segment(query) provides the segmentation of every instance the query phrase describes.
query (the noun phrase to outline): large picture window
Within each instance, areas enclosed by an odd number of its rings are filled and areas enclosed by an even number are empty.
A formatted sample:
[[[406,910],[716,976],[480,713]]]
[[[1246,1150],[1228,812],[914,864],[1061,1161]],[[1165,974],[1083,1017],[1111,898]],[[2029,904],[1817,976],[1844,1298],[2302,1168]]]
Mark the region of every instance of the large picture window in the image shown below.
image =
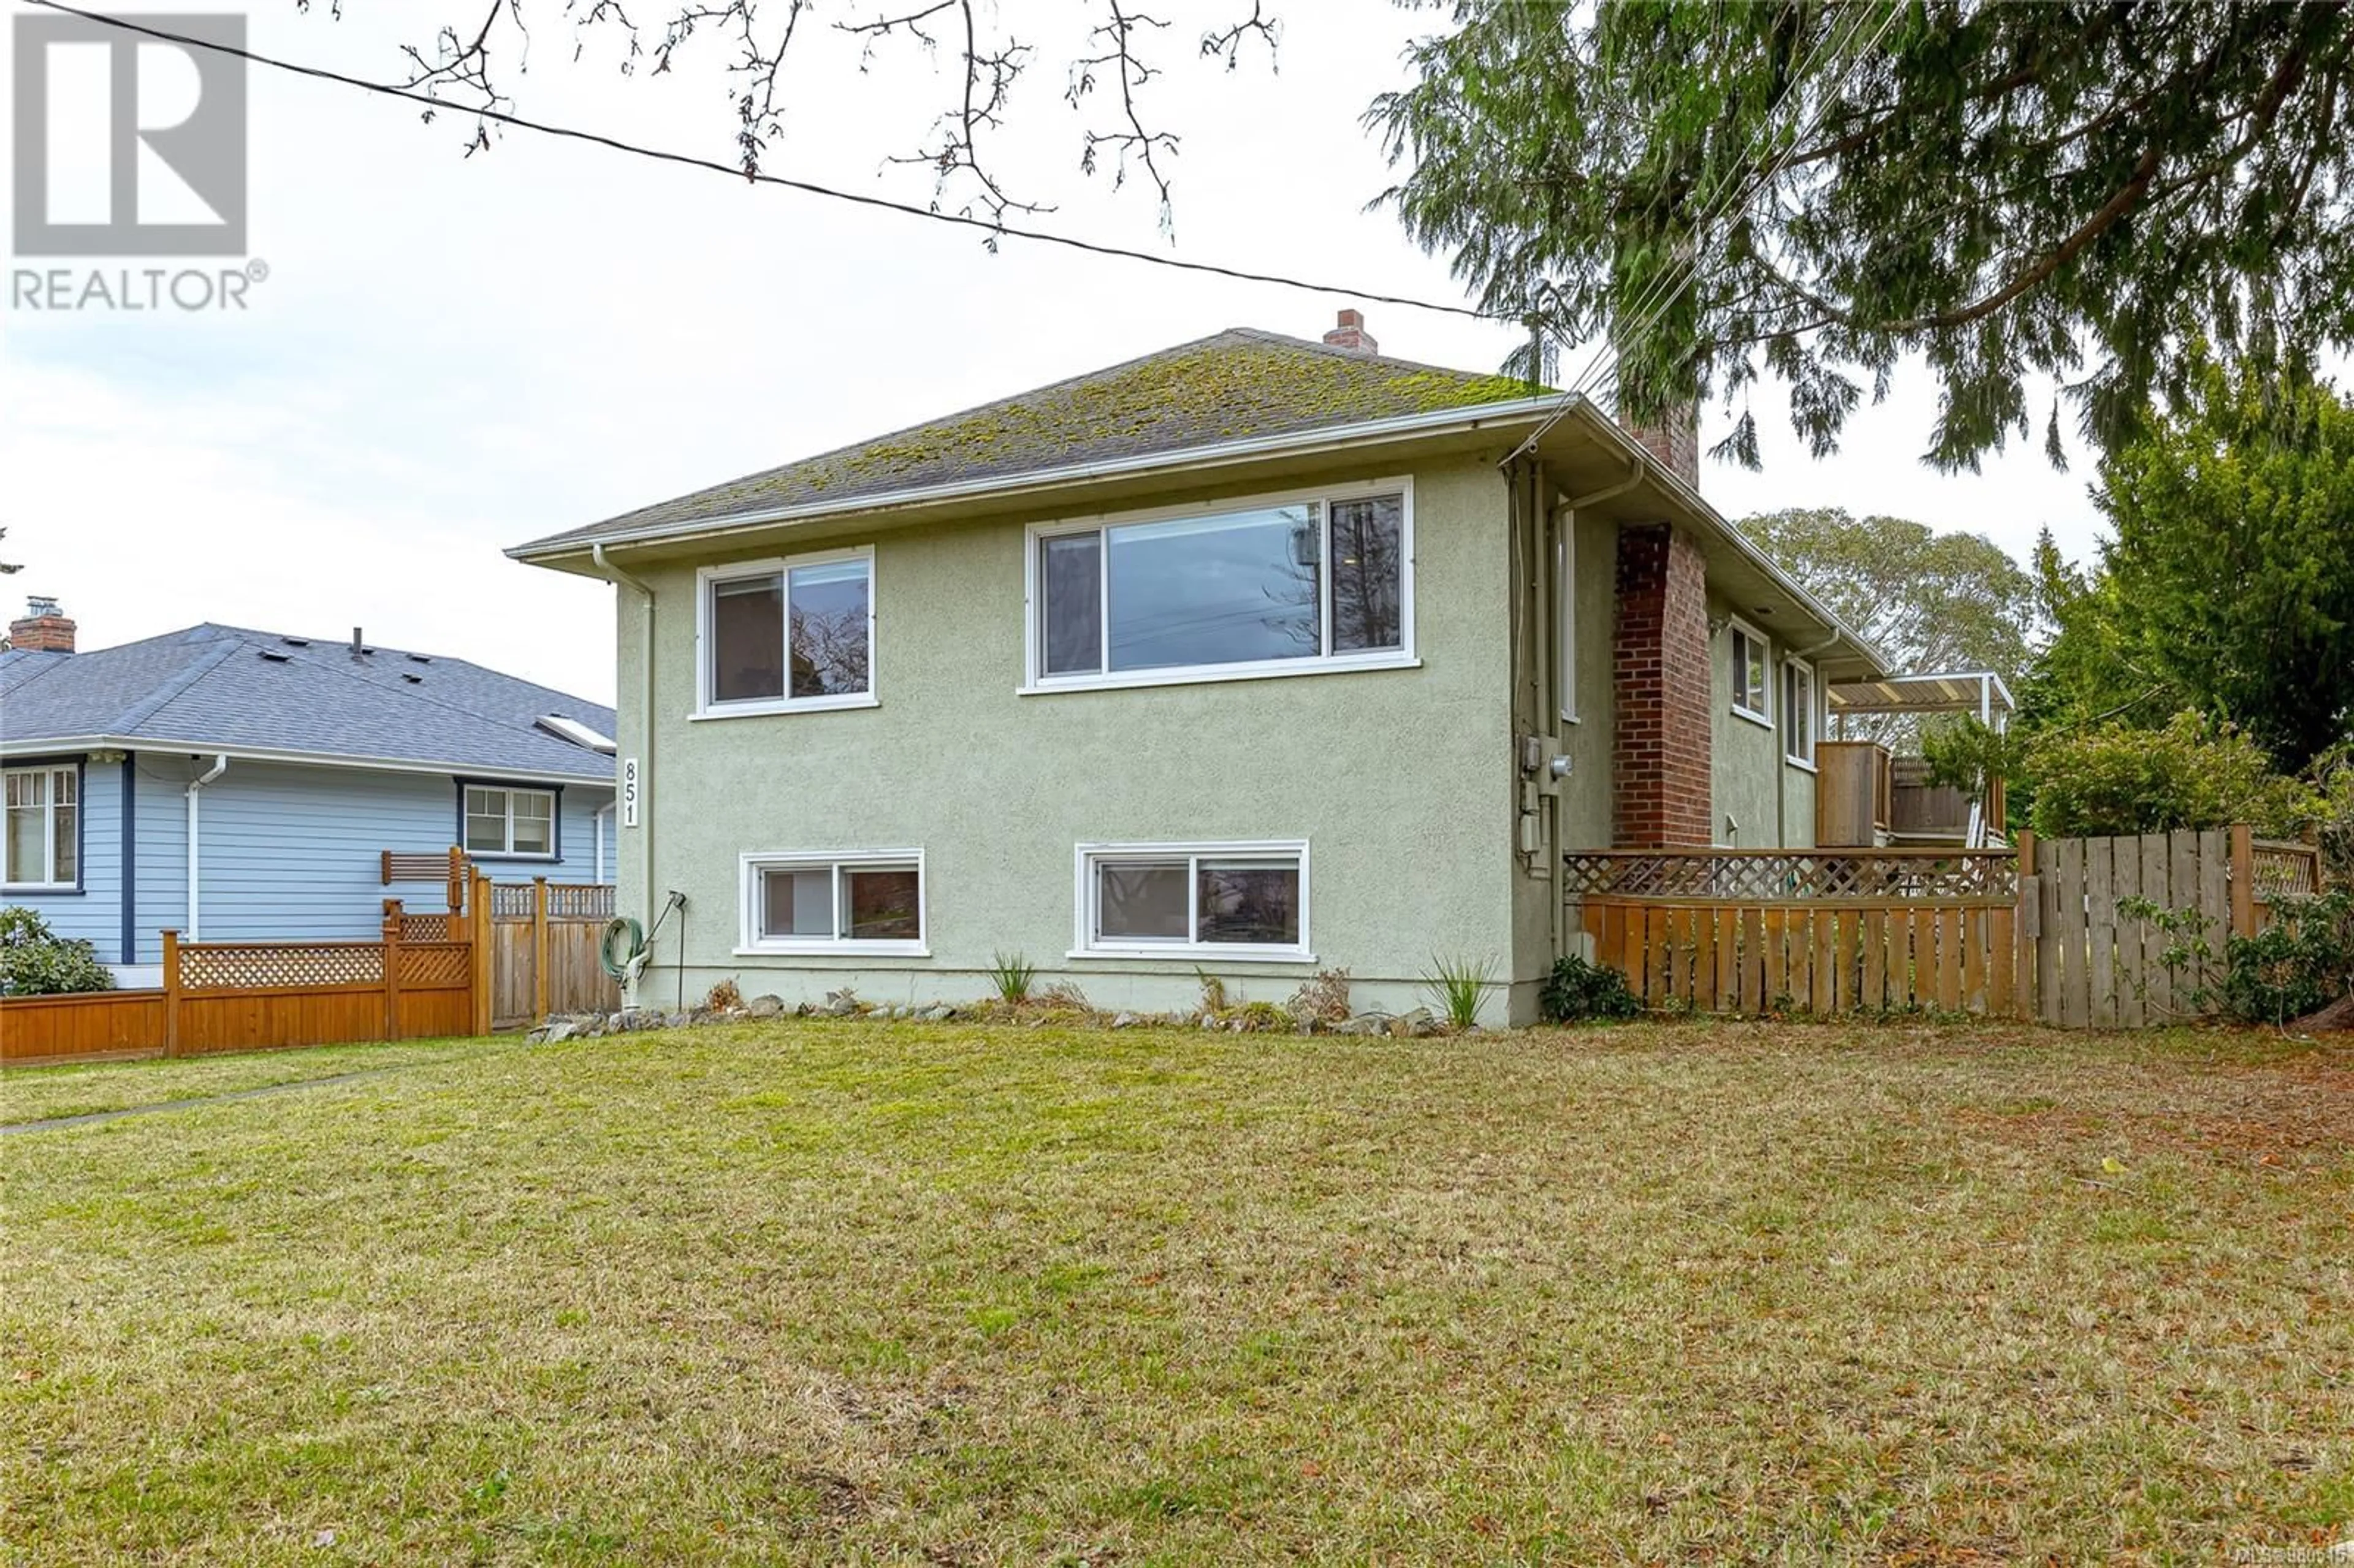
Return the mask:
[[[554,790],[469,785],[462,789],[464,843],[468,854],[553,859],[557,853],[557,797]]]
[[[1120,684],[1294,673],[1406,662],[1411,641],[1409,498],[1403,485],[1237,504],[1222,510],[1034,530],[1032,564],[1033,686]]]
[[[873,564],[871,551],[862,549],[714,568],[703,573],[701,710],[706,715],[864,705],[873,704]]]
[[[924,949],[923,859],[920,850],[880,852],[752,854],[743,858],[741,950],[749,953],[921,954]]]
[[[80,839],[79,767],[69,765],[7,769],[0,785],[5,790],[5,866],[0,881],[12,887],[73,887],[78,885]]]
[[[1199,956],[1299,961],[1308,959],[1308,846],[1297,842],[1164,845],[1084,845],[1078,853],[1078,942],[1073,956],[1180,957]]]

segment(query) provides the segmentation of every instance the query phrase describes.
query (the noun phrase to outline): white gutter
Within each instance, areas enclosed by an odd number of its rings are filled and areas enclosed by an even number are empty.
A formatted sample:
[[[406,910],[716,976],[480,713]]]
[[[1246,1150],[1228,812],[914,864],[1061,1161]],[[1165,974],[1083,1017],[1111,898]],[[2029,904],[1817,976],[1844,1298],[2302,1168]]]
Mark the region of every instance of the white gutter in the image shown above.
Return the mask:
[[[1278,455],[1304,454],[1370,443],[1394,437],[1472,432],[1496,423],[1508,423],[1553,411],[1560,400],[1558,394],[1232,441],[911,489],[619,530],[597,537],[535,541],[504,551],[513,559],[535,561],[580,554],[584,547],[602,568],[601,546],[705,536],[731,531],[995,495],[1013,496],[1030,491],[1097,480],[1150,474],[1160,470],[1189,470]]]
[[[642,625],[639,673],[638,714],[639,793],[638,860],[641,898],[651,902],[653,878],[653,800],[656,717],[653,705],[655,636],[654,593],[648,585],[607,559],[605,541],[593,543],[589,552],[597,568],[618,585],[631,588],[641,596]]]
[[[199,825],[199,803],[201,791],[227,771],[230,759],[227,754],[219,754],[206,772],[191,780],[186,788],[186,939],[192,943],[200,939],[199,895],[200,881]]]
[[[193,748],[242,761],[432,775],[447,778],[454,774],[478,779],[535,783],[601,783],[609,780],[594,776],[547,769],[532,770],[483,766],[455,760],[429,760],[308,752],[281,749],[220,746],[183,736],[93,735],[70,736],[17,737],[0,742],[0,760],[14,755],[36,755],[109,749],[154,752]]]

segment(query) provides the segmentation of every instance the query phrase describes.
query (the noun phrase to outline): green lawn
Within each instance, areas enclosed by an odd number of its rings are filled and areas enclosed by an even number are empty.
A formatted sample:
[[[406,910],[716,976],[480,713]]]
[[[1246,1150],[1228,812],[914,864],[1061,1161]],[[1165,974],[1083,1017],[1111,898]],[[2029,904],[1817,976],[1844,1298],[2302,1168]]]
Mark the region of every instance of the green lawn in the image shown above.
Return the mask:
[[[0,1141],[0,1561],[209,1563],[1329,1562],[2191,1562],[2354,1532],[2354,1049],[2230,1036],[2073,1037],[2029,1032],[1706,1025],[1416,1042],[807,1022],[449,1053],[374,1078]],[[176,1098],[208,1064],[133,1066],[110,1096]]]
[[[197,1056],[167,1061],[150,1059],[0,1071],[0,1126],[202,1097],[519,1047],[519,1038],[495,1040],[442,1040]]]

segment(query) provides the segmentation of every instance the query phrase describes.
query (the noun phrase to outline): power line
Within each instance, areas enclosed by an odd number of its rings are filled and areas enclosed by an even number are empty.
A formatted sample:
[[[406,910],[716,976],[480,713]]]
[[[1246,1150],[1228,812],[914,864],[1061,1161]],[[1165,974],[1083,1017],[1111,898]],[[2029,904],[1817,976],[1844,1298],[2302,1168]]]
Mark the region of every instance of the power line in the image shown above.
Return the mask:
[[[1487,321],[1505,319],[1475,307],[1431,302],[1103,244],[1044,230],[1021,228],[765,173],[749,173],[738,166],[647,146],[599,132],[543,122],[488,108],[469,109],[422,93],[156,27],[125,17],[82,9],[56,0],[24,0],[27,4],[186,48],[204,49],[292,74],[425,106],[435,111],[472,112],[479,119],[656,161],[709,171],[743,180],[981,231],[991,237],[1021,238],[1095,254],[1215,276]]]

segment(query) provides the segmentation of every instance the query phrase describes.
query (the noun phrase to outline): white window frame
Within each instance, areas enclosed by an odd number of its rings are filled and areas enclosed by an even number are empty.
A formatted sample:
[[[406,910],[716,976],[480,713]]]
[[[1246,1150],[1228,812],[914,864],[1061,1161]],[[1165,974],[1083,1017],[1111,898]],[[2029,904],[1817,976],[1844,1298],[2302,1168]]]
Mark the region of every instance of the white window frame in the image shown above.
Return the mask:
[[[553,863],[560,860],[560,793],[553,789],[461,779],[460,801],[461,844],[469,858],[482,860],[517,861]],[[468,798],[476,789],[503,795],[504,842],[507,847],[496,850],[476,850],[468,840],[472,813]],[[514,797],[525,794],[546,797],[549,802],[548,825],[548,848],[544,851],[521,851],[514,849]]]
[[[1575,548],[1575,531],[1577,513],[1564,506],[1557,511],[1554,590],[1556,617],[1559,717],[1564,723],[1581,723],[1576,686]]]
[[[928,877],[923,848],[870,850],[746,852],[739,856],[739,931],[736,957],[754,957],[773,955],[928,958]],[[761,934],[761,873],[770,870],[831,870],[833,880],[833,907],[840,921],[843,872],[847,869],[889,869],[913,865],[917,877],[917,937],[914,939],[784,937],[769,937]]]
[[[1307,839],[1291,840],[1119,842],[1080,842],[1075,848],[1075,940],[1067,959],[1167,959],[1246,963],[1312,964],[1310,852]],[[1299,939],[1296,945],[1098,939],[1097,881],[1093,872],[1097,862],[1139,859],[1188,858],[1189,931],[1198,927],[1198,870],[1192,863],[1202,859],[1296,858],[1299,870]]]
[[[874,707],[879,705],[880,669],[877,621],[878,579],[873,545],[705,566],[697,569],[695,595],[695,705],[690,719],[704,720]],[[865,563],[867,580],[868,689],[864,692],[798,698],[785,695],[720,702],[713,698],[709,659],[713,646],[712,609],[716,587],[721,583],[773,575],[780,578],[789,655],[790,604],[790,572],[798,568],[837,564],[854,559]],[[790,693],[790,665],[786,658],[786,686]]]
[[[1237,681],[1420,667],[1416,641],[1416,552],[1414,486],[1410,475],[1037,523],[1026,527],[1024,542],[1024,679],[1017,693],[1023,696],[1066,692]],[[1402,497],[1400,584],[1400,644],[1399,648],[1322,654],[1307,658],[1240,662],[1117,672],[1108,670],[1109,605],[1103,604],[1104,668],[1083,673],[1050,675],[1044,672],[1044,585],[1039,572],[1044,541],[1050,537],[1105,531],[1115,527],[1311,503],[1319,505],[1327,568],[1320,571],[1320,621],[1324,638],[1331,638],[1330,503],[1387,494]],[[1108,571],[1108,546],[1098,570]]]
[[[81,888],[81,865],[86,827],[82,769],[79,763],[69,761],[11,767],[0,770],[5,778],[40,777],[45,780],[45,797],[42,810],[43,877],[39,879],[7,878],[0,883],[7,891],[72,892]],[[60,774],[72,779],[75,874],[62,881],[56,876],[56,815],[59,806],[56,779]],[[0,813],[5,813],[5,787],[0,787]],[[5,832],[5,817],[0,817],[0,834]],[[6,867],[0,865],[0,878],[6,878]],[[0,843],[0,858],[5,858],[5,843]]]
[[[1781,663],[1785,686],[1785,759],[1792,766],[1812,772],[1817,770],[1815,748],[1819,736],[1821,705],[1816,669],[1809,661],[1787,655]],[[1807,703],[1803,726],[1790,718],[1787,688],[1795,676],[1802,674],[1807,683]],[[1794,748],[1802,733],[1805,749],[1803,754]]]
[[[1729,619],[1725,641],[1728,655],[1728,679],[1731,711],[1736,715],[1769,729],[1774,728],[1773,711],[1776,669],[1772,641],[1746,621],[1735,617]],[[1733,656],[1739,651],[1734,632],[1744,634],[1762,650],[1764,668],[1760,694],[1761,708],[1744,706],[1737,672],[1742,662]]]

